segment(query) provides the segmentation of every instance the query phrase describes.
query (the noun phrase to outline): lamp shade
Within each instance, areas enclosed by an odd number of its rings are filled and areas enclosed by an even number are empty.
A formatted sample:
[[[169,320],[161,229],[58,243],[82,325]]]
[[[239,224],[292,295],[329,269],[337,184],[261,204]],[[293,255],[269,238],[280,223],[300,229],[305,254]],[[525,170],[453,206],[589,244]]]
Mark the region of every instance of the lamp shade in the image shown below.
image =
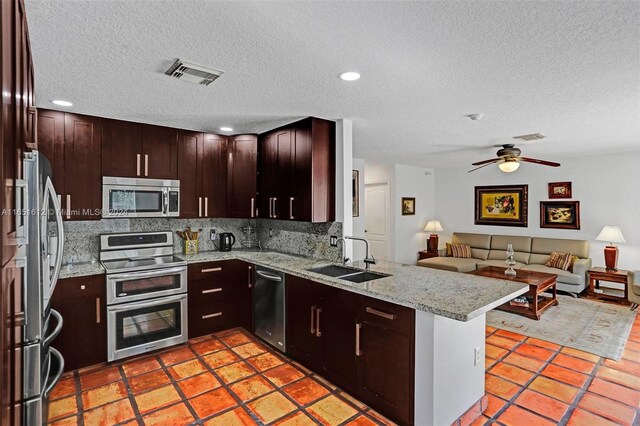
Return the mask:
[[[438,220],[429,220],[427,224],[424,229],[424,231],[429,232],[439,232],[444,230]]]
[[[615,226],[604,226],[603,228],[596,238],[597,241],[601,241],[613,243],[625,243],[626,241],[623,236],[619,227]]]
[[[498,166],[501,171],[508,173],[516,171],[520,166],[520,163],[514,160],[508,160],[499,164]]]

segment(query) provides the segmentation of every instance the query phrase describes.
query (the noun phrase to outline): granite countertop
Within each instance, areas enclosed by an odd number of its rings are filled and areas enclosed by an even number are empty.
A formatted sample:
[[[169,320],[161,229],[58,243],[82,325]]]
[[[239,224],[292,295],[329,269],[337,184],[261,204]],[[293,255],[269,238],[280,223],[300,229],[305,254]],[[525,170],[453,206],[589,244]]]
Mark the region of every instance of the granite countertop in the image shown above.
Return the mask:
[[[363,283],[355,283],[311,272],[307,269],[325,266],[333,263],[325,260],[312,259],[270,251],[258,251],[239,250],[230,252],[202,252],[195,255],[177,255],[190,263],[232,259],[240,259],[257,265],[271,268],[328,285],[427,312],[461,321],[468,321],[528,291],[528,285],[512,281],[488,278],[416,266],[381,261],[376,265],[372,265],[371,270],[392,275],[387,277]],[[347,263],[347,266],[363,269],[365,266],[363,262]]]
[[[97,275],[105,273],[105,270],[102,265],[98,260],[88,262],[74,263],[62,265],[60,272],[59,278],[62,279],[75,277],[82,276],[93,275]]]
[[[511,281],[483,277],[422,267],[381,261],[376,265],[372,265],[371,270],[385,274],[390,276],[362,283],[355,283],[311,272],[307,270],[335,263],[324,260],[314,259],[271,251],[247,250],[236,250],[229,252],[210,251],[191,255],[176,254],[189,263],[237,259],[274,269],[324,284],[427,312],[461,321],[468,321],[528,291],[528,285]],[[104,269],[98,261],[63,266],[60,278],[100,274],[104,273]],[[351,262],[347,266],[364,269],[364,262]]]

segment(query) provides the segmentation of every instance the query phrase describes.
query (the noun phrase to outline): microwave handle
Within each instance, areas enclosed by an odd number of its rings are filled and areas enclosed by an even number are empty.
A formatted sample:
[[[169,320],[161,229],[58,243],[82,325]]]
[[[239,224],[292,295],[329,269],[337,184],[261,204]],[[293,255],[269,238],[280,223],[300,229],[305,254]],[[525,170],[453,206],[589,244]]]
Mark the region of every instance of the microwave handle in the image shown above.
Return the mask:
[[[163,193],[163,215],[168,215],[169,211],[169,191],[167,187],[165,187],[162,189]]]

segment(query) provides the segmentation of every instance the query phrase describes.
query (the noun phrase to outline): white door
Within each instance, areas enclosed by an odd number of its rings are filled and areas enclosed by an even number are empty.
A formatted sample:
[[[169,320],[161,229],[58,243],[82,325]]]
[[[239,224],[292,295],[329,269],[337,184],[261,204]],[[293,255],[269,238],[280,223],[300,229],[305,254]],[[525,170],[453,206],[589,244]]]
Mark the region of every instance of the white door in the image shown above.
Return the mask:
[[[370,244],[371,252],[376,259],[385,260],[389,260],[389,193],[389,186],[387,182],[379,183],[365,184],[365,235]]]

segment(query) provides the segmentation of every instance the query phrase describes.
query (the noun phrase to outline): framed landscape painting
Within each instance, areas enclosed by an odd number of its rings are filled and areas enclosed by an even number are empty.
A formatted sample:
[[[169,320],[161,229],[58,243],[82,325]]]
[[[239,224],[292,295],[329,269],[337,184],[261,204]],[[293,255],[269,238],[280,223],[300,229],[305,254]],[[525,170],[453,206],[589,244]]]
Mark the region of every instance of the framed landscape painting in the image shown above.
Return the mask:
[[[580,206],[579,201],[540,201],[540,228],[571,229],[580,229]]]
[[[528,185],[501,185],[497,186],[475,186],[475,224],[480,225],[513,226],[522,227],[528,227]]]

